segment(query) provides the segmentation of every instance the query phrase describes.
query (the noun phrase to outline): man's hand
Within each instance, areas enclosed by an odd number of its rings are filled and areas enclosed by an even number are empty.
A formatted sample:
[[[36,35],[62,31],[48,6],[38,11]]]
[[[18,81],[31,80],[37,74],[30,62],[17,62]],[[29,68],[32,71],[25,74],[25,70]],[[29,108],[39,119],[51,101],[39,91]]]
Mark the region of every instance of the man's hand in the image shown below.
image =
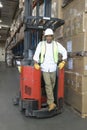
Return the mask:
[[[40,68],[39,64],[37,63],[35,63],[34,66],[35,69],[39,70]]]
[[[65,64],[65,61],[63,61],[59,63],[58,67],[60,70],[64,68]]]

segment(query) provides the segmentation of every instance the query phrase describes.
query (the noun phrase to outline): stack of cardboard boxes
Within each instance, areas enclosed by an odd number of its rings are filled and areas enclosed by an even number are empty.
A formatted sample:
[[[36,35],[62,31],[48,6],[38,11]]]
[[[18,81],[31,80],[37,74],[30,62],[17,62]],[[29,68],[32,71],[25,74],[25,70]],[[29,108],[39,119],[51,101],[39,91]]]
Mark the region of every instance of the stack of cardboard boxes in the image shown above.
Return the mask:
[[[62,7],[63,1],[62,0],[58,0],[57,2],[57,0],[53,0],[55,5],[56,5],[55,12],[55,16],[56,18],[63,19],[63,11]],[[55,40],[60,42],[63,43],[64,43],[63,40],[64,42],[63,36],[64,32],[63,34],[63,26],[59,26],[61,27],[57,28],[54,34],[54,36]]]
[[[19,8],[23,8],[24,6],[24,4],[25,0],[19,0]]]
[[[52,3],[51,8],[51,17],[57,18],[58,16],[58,1],[56,0],[52,0],[51,5]]]
[[[20,0],[19,3],[19,8],[16,13],[15,15],[15,19],[14,19],[12,24],[10,28],[10,35],[6,42],[5,47],[6,50],[8,47],[8,50],[13,48],[11,47],[13,47],[19,42],[24,39],[24,25],[23,27],[24,13],[25,10],[24,5],[24,0]]]
[[[83,117],[87,116],[87,100],[86,102],[87,96],[87,0],[73,0],[72,2],[65,7],[63,9],[63,17],[65,21],[64,30],[64,35],[63,33],[64,39],[63,46],[67,49],[69,57],[67,62],[65,74],[65,101],[78,111],[80,112]],[[69,55],[70,53],[72,55]]]

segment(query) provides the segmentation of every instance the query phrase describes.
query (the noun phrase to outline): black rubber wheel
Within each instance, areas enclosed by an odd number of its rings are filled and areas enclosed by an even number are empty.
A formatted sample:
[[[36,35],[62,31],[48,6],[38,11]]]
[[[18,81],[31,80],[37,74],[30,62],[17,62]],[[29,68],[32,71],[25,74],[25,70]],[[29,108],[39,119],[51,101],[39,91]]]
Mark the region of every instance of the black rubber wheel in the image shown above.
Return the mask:
[[[23,110],[23,102],[20,98],[19,100],[19,111],[22,112]]]
[[[27,108],[25,110],[25,116],[28,117],[29,117],[29,112]]]
[[[13,105],[18,105],[19,103],[19,99],[15,97],[13,100]]]

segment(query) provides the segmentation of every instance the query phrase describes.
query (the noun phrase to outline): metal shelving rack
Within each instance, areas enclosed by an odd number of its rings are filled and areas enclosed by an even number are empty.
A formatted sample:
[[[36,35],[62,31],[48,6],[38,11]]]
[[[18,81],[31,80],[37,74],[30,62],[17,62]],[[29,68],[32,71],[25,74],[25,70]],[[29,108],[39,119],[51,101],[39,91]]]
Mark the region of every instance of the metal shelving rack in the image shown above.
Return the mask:
[[[51,28],[55,31],[58,27],[64,24],[64,20],[63,20],[56,18],[52,18],[51,16],[51,12],[52,0],[25,0],[24,7],[25,5],[24,20],[20,25],[18,29],[16,31],[8,44],[6,48],[6,50],[12,50],[15,56],[15,53],[20,53],[19,52],[20,51],[21,53],[21,50],[18,50],[18,49],[18,48],[20,49],[21,47],[20,47],[21,45],[19,44],[23,44],[23,49],[22,47],[23,54],[24,59],[23,62],[24,65],[30,65],[32,61],[32,55],[33,55],[37,45],[39,42],[40,41],[42,40],[43,32],[46,28]],[[24,39],[22,39],[22,40],[18,42],[14,41],[14,40],[16,37],[16,33],[19,32],[20,28],[24,25]],[[42,4],[44,4],[44,9],[43,16],[40,16],[39,12],[40,8],[41,3]],[[36,16],[33,16],[33,12],[32,14],[34,8],[36,8]],[[22,10],[19,10],[17,14],[18,15]]]

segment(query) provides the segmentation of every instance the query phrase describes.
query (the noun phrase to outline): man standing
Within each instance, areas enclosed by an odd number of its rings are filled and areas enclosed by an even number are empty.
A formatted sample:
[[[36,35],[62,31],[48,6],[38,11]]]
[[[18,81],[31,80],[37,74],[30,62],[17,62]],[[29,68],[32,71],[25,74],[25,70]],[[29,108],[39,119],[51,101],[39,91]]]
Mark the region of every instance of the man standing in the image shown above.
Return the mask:
[[[54,97],[53,90],[55,85],[56,79],[56,73],[58,61],[58,53],[61,53],[62,57],[62,61],[61,62],[58,66],[59,69],[62,69],[65,65],[65,64],[67,57],[67,52],[65,48],[59,43],[53,40],[53,37],[54,33],[52,29],[48,28],[45,30],[45,34],[44,34],[46,41],[42,41],[38,44],[33,58],[34,62],[34,66],[37,70],[38,69],[41,67],[41,69],[45,83],[45,86],[47,98],[47,103],[49,107],[49,111],[53,110],[54,108],[55,110],[56,104],[54,102]],[[40,63],[40,67],[39,65],[38,63]]]

